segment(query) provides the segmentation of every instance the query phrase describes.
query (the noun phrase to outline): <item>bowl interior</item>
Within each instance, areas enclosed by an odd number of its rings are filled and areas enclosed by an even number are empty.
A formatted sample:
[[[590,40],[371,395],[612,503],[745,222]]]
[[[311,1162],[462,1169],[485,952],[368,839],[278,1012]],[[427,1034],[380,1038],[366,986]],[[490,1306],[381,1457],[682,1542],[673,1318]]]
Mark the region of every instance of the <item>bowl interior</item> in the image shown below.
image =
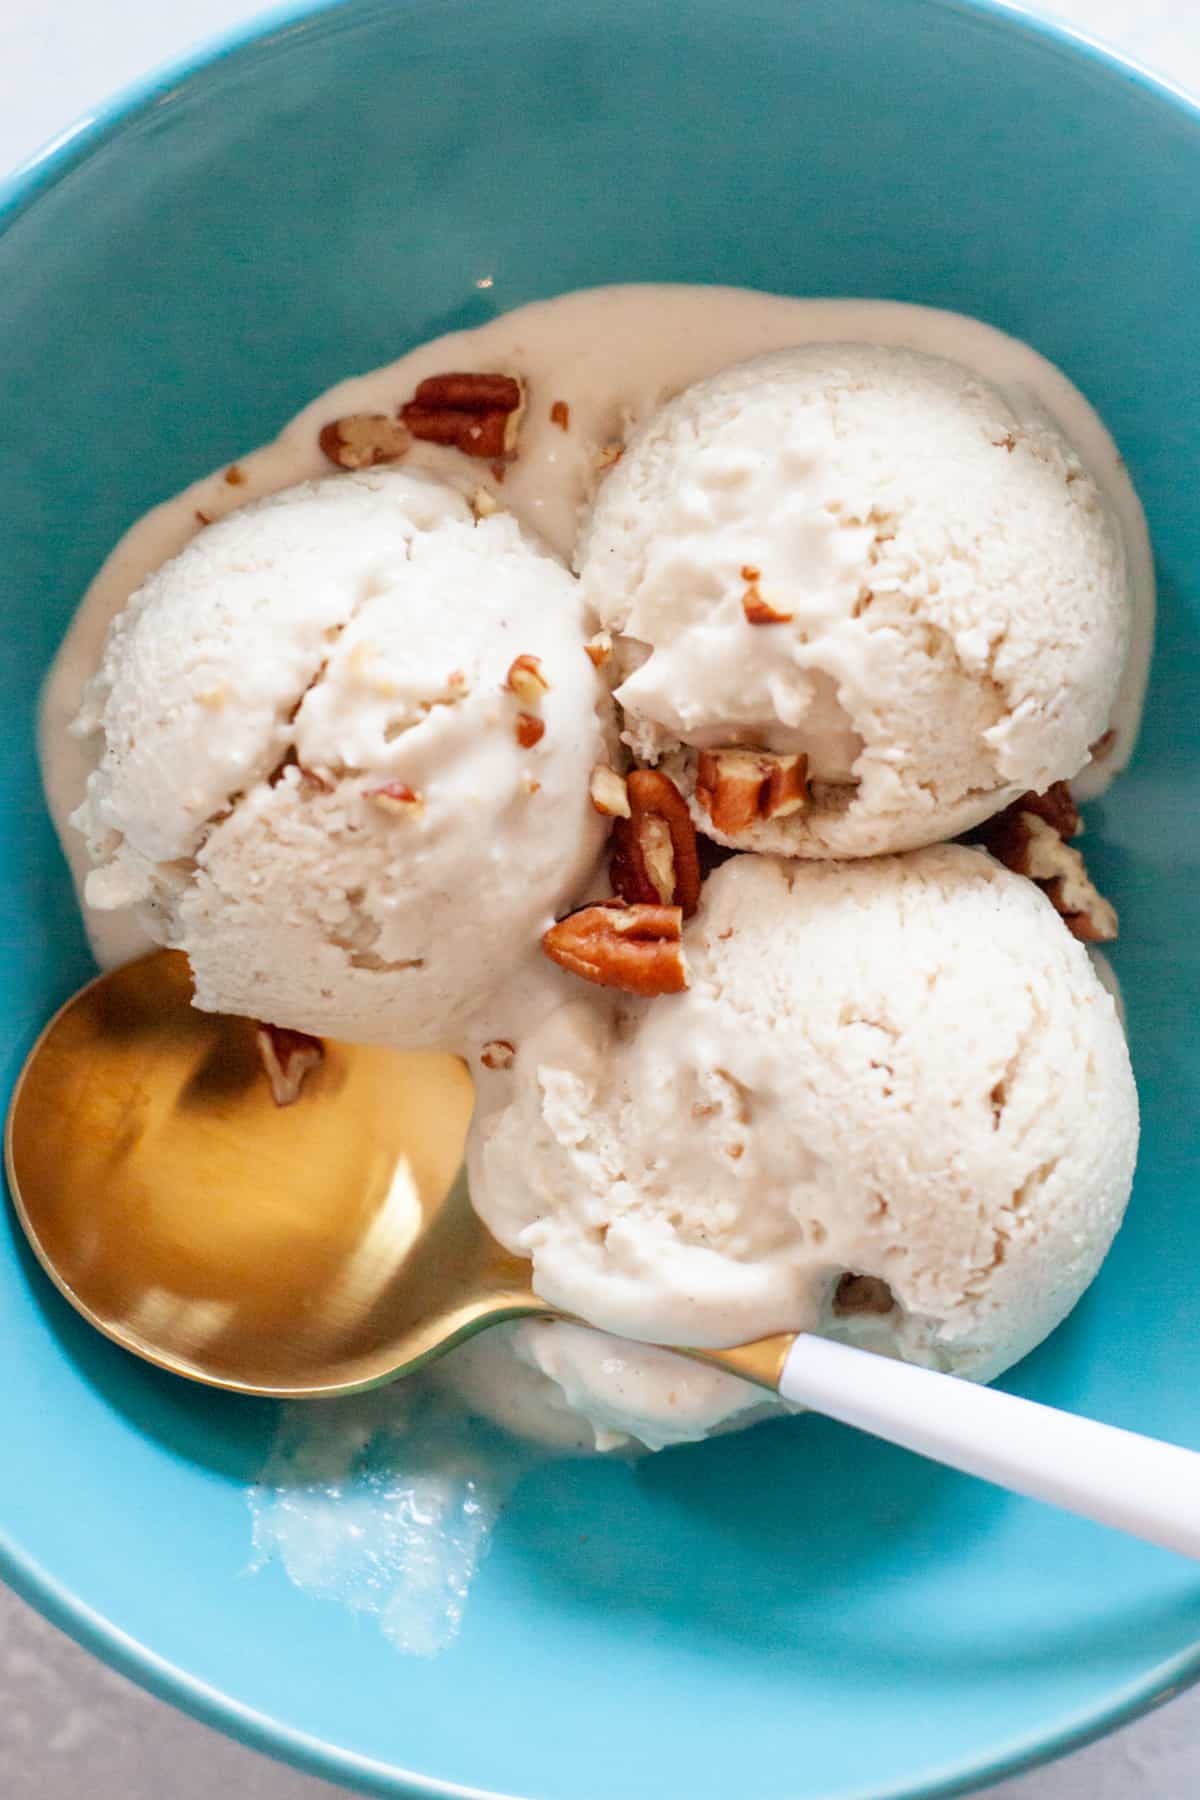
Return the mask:
[[[1200,1446],[1193,1257],[1199,1256],[1195,894],[1199,870],[1200,498],[1189,453],[1200,437],[1195,345],[1200,119],[1160,89],[1006,10],[936,0],[751,0],[735,17],[717,0],[528,6],[515,0],[350,0],[165,81],[133,110],[71,146],[14,199],[0,245],[0,522],[9,653],[0,663],[0,1065],[9,1084],[41,1020],[90,971],[65,872],[42,812],[32,738],[36,685],[90,572],[133,518],[197,474],[264,440],[315,392],[428,336],[563,289],[617,280],[721,281],[797,293],[883,295],[969,311],[1033,343],[1080,384],[1113,428],[1147,507],[1160,561],[1162,618],[1150,710],[1135,767],[1093,814],[1088,856],[1124,916],[1117,954],[1144,1108],[1143,1154],[1129,1221],[1097,1285],[1065,1327],[1010,1378],[1021,1392]],[[454,1646],[432,1661],[399,1657],[367,1622],[294,1589],[277,1566],[250,1580],[246,1489],[266,1455],[275,1410],[190,1389],[137,1364],[89,1333],[36,1275],[6,1212],[0,1219],[0,1300],[7,1377],[0,1387],[0,1570],[71,1628],[171,1697],[322,1772],[390,1792],[439,1792],[438,1783],[541,1799],[864,1799],[969,1781],[1115,1717],[1191,1672],[1200,1628],[1200,1589],[1183,1561],[981,1487],[811,1418],[641,1463],[543,1465],[510,1501]]]

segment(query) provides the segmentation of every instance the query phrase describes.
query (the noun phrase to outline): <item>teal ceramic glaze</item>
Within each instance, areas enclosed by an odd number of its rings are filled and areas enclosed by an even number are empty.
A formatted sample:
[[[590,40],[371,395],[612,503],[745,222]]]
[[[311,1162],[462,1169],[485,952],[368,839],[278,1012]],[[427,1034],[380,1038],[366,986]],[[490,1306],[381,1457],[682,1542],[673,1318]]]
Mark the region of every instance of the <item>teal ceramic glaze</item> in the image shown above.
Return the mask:
[[[195,475],[264,440],[314,393],[429,336],[572,286],[631,280],[730,282],[798,293],[888,296],[965,310],[1032,342],[1089,394],[1116,434],[1147,507],[1161,565],[1162,621],[1149,717],[1135,768],[1095,811],[1089,855],[1126,922],[1118,953],[1145,1113],[1144,1149],[1128,1225],[1095,1288],[1061,1332],[1010,1378],[1020,1392],[1200,1447],[1197,972],[1200,796],[1200,380],[1196,366],[1200,115],[1138,72],[1008,8],[959,0],[550,0],[352,0],[332,9],[282,17],[167,74],[53,147],[0,194],[0,581],[7,648],[0,662],[0,1071],[9,1085],[41,1021],[89,972],[89,958],[39,795],[32,730],[37,682],[90,574],[126,525]],[[400,1659],[374,1631],[294,1590],[277,1568],[249,1581],[245,1487],[265,1456],[274,1410],[190,1388],[141,1366],[86,1330],[37,1276],[6,1212],[0,1219],[0,1572],[56,1621],[146,1685],[250,1742],[382,1795],[496,1794],[559,1800],[871,1800],[955,1791],[1079,1740],[1166,1695],[1200,1669],[1200,1574],[1179,1559],[971,1483],[811,1418],[643,1462],[544,1465],[516,1493],[472,1595],[461,1640],[438,1660]]]

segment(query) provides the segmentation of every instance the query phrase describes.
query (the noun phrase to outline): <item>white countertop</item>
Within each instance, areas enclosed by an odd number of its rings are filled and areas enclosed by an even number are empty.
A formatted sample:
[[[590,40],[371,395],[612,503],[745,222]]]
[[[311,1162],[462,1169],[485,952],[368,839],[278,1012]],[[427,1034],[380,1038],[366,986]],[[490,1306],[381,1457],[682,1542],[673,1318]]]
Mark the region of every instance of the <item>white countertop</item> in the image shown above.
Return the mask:
[[[0,1800],[256,1800],[334,1800],[341,1790],[283,1769],[181,1717],[104,1668],[0,1588]],[[147,69],[260,10],[253,0],[0,0],[0,173],[81,113]],[[1200,1794],[1200,1692],[1199,1688],[1151,1717],[1058,1764],[977,1796],[981,1800],[1192,1800]],[[1057,14],[1128,51],[1178,82],[1200,93],[1200,8],[1195,0],[1057,0]]]

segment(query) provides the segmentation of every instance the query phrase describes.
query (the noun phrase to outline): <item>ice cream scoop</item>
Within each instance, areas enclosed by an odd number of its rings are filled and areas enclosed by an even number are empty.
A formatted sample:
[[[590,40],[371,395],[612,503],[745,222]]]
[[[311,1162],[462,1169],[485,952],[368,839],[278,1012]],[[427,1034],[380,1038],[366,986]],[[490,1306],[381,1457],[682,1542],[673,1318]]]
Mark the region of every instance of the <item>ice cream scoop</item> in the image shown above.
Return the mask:
[[[259,1069],[248,1022],[197,1011],[183,959],[167,953],[125,967],[94,982],[63,1009],[39,1040],[13,1093],[6,1133],[6,1166],[19,1217],[35,1253],[71,1305],[112,1339],[148,1361],[209,1385],[280,1396],[331,1394],[372,1386],[408,1372],[492,1324],[556,1311],[531,1289],[531,1269],[489,1237],[454,1180],[454,1117],[463,1131],[469,1098],[460,1064],[410,1059],[410,1089],[396,1089],[394,1061],[378,1050],[337,1047],[293,1108],[277,1109]],[[1075,1510],[1193,1557],[1200,1556],[1200,1454],[809,1334],[784,1334],[739,1348],[687,1354],[952,1466]],[[441,1104],[436,1159],[427,1159],[429,1109]]]
[[[1122,539],[1094,480],[1060,432],[1026,395],[1007,397],[977,374],[939,357],[869,344],[815,344],[754,358],[686,389],[640,426],[602,485],[575,555],[586,597],[615,639],[627,739],[643,759],[663,762],[692,798],[697,825],[725,844],[804,857],[859,856],[912,848],[958,835],[1019,795],[1077,774],[1108,724],[1124,661],[1132,607]],[[801,758],[806,797],[777,807],[744,753]]]
[[[406,1047],[450,1043],[583,881],[603,842],[603,822],[588,801],[587,780],[611,734],[608,694],[585,651],[583,613],[574,578],[503,513],[477,519],[458,492],[426,476],[380,471],[304,483],[209,526],[143,585],[113,626],[78,727],[98,735],[102,751],[74,823],[86,834],[94,866],[86,887],[92,906],[135,908],[157,941],[186,951],[195,976],[197,1004],[319,1034]]]
[[[938,1368],[989,1380],[1026,1354],[1064,1317],[1097,1272],[1125,1210],[1137,1152],[1138,1102],[1122,1027],[1086,953],[1036,887],[979,851],[951,844],[895,857],[833,863],[736,856],[707,879],[697,915],[682,928],[687,991],[649,1000],[589,987],[525,1033],[508,1073],[482,1071],[468,1157],[473,1204],[511,1252],[532,1257],[538,1293],[607,1331],[652,1342],[724,1345],[784,1330],[818,1330]]]

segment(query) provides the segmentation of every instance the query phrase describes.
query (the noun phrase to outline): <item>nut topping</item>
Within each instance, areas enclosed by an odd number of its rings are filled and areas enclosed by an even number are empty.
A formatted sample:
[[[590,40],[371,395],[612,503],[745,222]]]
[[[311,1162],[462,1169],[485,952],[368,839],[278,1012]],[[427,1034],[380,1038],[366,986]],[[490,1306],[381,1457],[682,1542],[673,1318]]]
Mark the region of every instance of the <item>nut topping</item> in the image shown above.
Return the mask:
[[[737,748],[701,752],[698,757],[696,799],[708,814],[715,829],[733,838],[761,821],[787,817],[808,807],[807,758],[803,753],[782,754]]]
[[[680,992],[688,986],[682,948],[682,908],[675,906],[640,904],[626,906],[616,901],[587,907],[570,914],[543,934],[543,952],[565,970],[593,983],[644,997]]]
[[[777,611],[763,596],[758,585],[761,578],[761,570],[750,565],[744,565],[741,570],[741,576],[746,585],[742,598],[743,613],[748,624],[759,626],[790,622],[794,614]]]
[[[391,782],[368,792],[367,797],[380,809],[397,817],[412,818],[419,816],[424,808],[423,796],[407,784],[400,782]]]
[[[275,1104],[281,1107],[292,1104],[300,1098],[301,1090],[307,1075],[321,1064],[324,1058],[324,1048],[321,1039],[305,1033],[265,1023],[256,1024],[255,1037],[260,1060],[269,1080]]]
[[[399,418],[415,439],[451,446],[469,455],[490,460],[515,456],[525,403],[525,388],[519,380],[506,374],[479,372],[454,372],[427,378],[418,384],[413,399],[400,408]]]
[[[411,442],[410,433],[403,425],[385,415],[355,414],[332,420],[321,429],[318,440],[321,451],[332,463],[345,470],[358,470],[398,460],[406,454]]]
[[[541,740],[545,732],[545,723],[541,718],[526,712],[522,712],[517,715],[515,734],[519,746],[524,749],[531,749]]]
[[[596,667],[602,667],[608,660],[612,652],[613,644],[611,635],[606,632],[600,632],[586,642],[584,648],[589,658]]]
[[[1068,782],[1054,782],[1042,795],[1028,793],[1022,796],[1017,805],[1022,812],[1035,814],[1054,830],[1064,840],[1080,835],[1083,828],[1079,812]]]
[[[598,813],[607,816],[626,819],[632,817],[626,779],[608,765],[598,765],[592,769],[589,785],[589,795],[593,806]]]
[[[1082,854],[1064,839],[1080,829],[1077,811],[1065,783],[1056,784],[1045,795],[1024,795],[1010,807],[984,824],[979,834],[988,851],[1005,866],[1033,880],[1043,890],[1074,936],[1084,942],[1109,942],[1118,936],[1118,916],[1112,905],[1101,896],[1089,878]]]
[[[480,1053],[480,1061],[485,1068],[495,1071],[504,1071],[512,1068],[515,1057],[515,1047],[510,1040],[496,1039],[484,1044]]]
[[[613,830],[609,875],[618,894],[630,904],[678,906],[685,918],[694,914],[699,901],[701,881],[696,832],[687,805],[674,782],[658,770],[634,770],[625,783],[630,816],[618,818]]]
[[[551,685],[544,672],[540,658],[526,653],[516,657],[511,664],[506,675],[505,686],[527,706],[538,706]]]
[[[565,432],[569,430],[570,416],[568,403],[562,400],[557,400],[550,406],[550,421]]]

